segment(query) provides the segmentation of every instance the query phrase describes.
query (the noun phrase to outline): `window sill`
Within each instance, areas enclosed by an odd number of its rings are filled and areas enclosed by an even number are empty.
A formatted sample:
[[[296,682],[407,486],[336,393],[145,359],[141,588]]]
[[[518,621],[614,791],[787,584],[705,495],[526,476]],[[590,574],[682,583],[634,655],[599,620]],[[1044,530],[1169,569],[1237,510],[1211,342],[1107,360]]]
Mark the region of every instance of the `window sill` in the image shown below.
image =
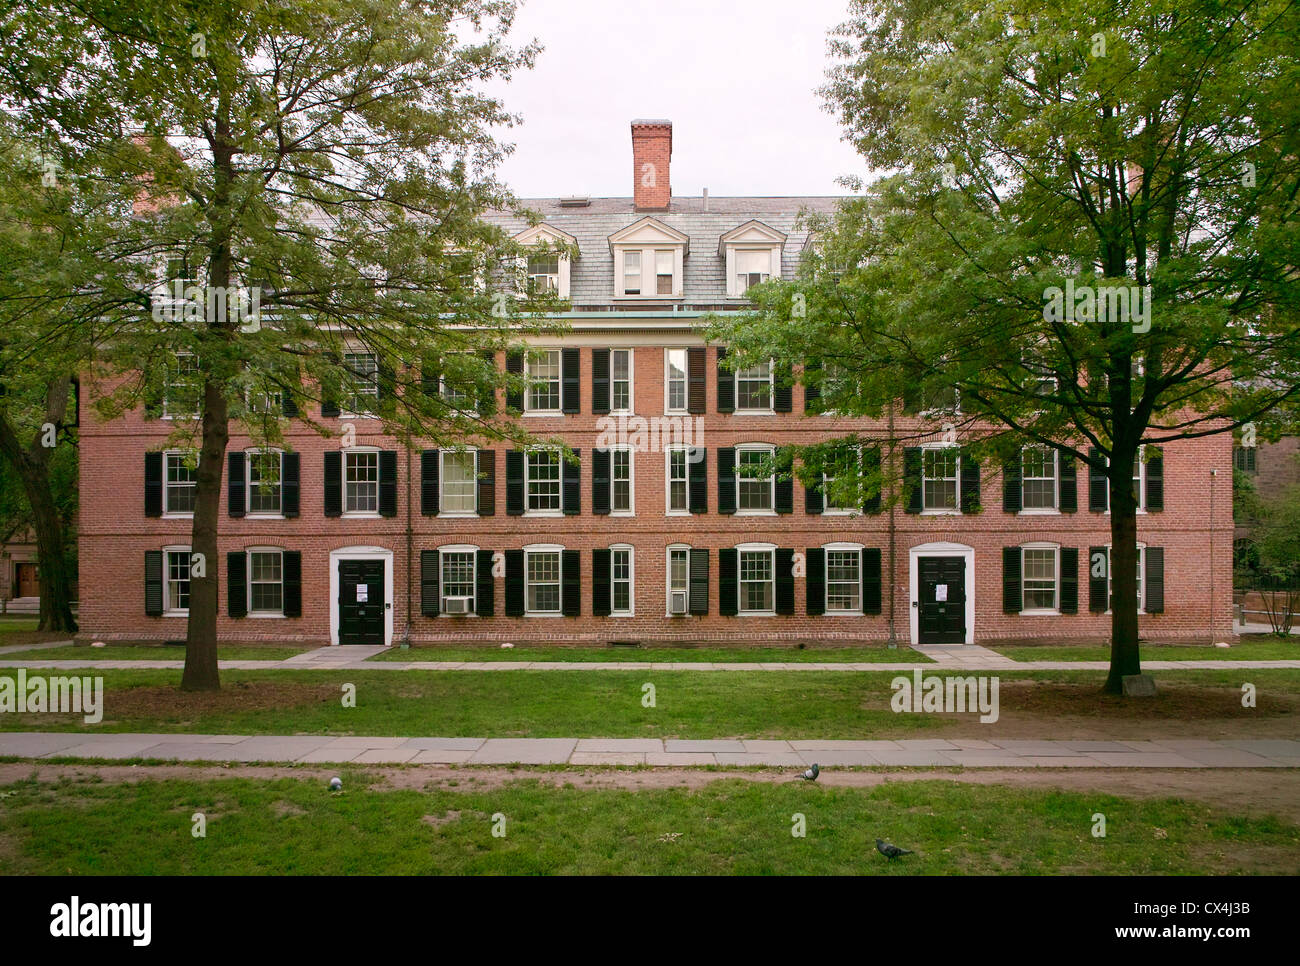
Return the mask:
[[[777,516],[776,511],[767,509],[738,509],[734,515],[737,516]]]
[[[439,511],[437,517],[452,519],[470,519],[479,517],[477,511],[465,511]]]
[[[733,415],[746,415],[759,416],[776,415],[776,411],[772,408],[764,409],[742,409],[738,408],[733,411]]]
[[[636,514],[634,510],[612,510],[609,515],[613,517],[630,518],[634,518]]]
[[[746,611],[742,610],[738,612],[737,616],[744,617],[773,617],[778,616],[774,610],[762,611]]]
[[[446,612],[440,608],[440,611],[436,619],[457,619],[467,617],[478,617],[477,613],[473,612],[453,614]]]
[[[257,520],[285,520],[283,513],[276,513],[258,512],[256,513],[247,513],[244,519]]]
[[[566,415],[561,409],[554,410],[526,410],[521,415],[526,418],[545,417],[558,417]]]
[[[346,511],[341,514],[341,518],[346,519],[373,519],[377,520],[383,517],[378,511]]]
[[[635,616],[634,611],[625,611],[621,612],[613,611],[608,616],[616,618],[630,618]]]
[[[1017,516],[1037,516],[1060,515],[1061,511],[1057,508],[1028,508],[1017,511]]]
[[[564,616],[561,612],[557,611],[537,612],[532,612],[526,611],[523,617],[530,618],[560,618]]]
[[[688,517],[692,515],[689,510],[677,509],[670,509],[665,511],[665,516],[676,517]]]
[[[286,615],[282,613],[264,612],[249,612],[244,617],[251,619],[286,619]]]
[[[823,510],[822,516],[851,517],[861,515],[861,511],[853,509],[832,509],[828,508]]]
[[[1135,511],[1136,515],[1146,515],[1148,511],[1142,507],[1138,507]],[[1111,512],[1109,508],[1104,511],[1104,515],[1110,515]]]
[[[921,511],[921,516],[961,516],[963,511],[954,509],[926,509]]]
[[[559,518],[564,516],[563,510],[526,510],[523,516],[527,518]]]
[[[337,418],[341,420],[354,420],[358,419],[377,420],[381,418],[377,413],[353,413],[341,412]]]
[[[161,519],[193,519],[193,512],[185,513],[163,512]]]
[[[160,616],[168,618],[188,618],[189,615],[188,610],[174,610],[172,611],[166,611]]]
[[[823,616],[832,617],[859,617],[866,616],[862,610],[849,611],[826,610]]]
[[[1059,609],[1023,609],[1018,613],[1022,616],[1061,616]]]

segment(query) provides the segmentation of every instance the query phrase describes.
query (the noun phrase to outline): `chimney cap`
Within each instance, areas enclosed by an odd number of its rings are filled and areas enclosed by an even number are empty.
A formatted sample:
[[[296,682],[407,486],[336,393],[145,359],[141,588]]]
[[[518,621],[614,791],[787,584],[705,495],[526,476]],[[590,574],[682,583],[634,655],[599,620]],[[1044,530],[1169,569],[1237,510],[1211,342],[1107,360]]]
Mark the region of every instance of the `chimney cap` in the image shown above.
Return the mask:
[[[668,119],[634,119],[630,122],[634,126],[663,126],[672,127],[672,121]]]

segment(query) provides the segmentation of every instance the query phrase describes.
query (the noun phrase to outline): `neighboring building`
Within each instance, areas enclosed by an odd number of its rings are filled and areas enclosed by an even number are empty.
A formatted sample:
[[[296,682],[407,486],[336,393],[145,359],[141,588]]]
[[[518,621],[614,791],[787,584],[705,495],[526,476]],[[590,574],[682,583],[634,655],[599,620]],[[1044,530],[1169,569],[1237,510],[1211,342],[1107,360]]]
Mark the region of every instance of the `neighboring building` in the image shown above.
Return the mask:
[[[27,530],[12,533],[8,539],[0,543],[0,600],[30,599],[39,600],[40,592],[35,534]]]
[[[670,187],[671,123],[633,122],[634,198],[533,200],[541,225],[510,224],[523,241],[557,239],[577,246],[578,257],[530,259],[530,280],[572,301],[566,337],[536,340],[537,358],[498,356],[497,364],[537,380],[524,398],[505,400],[538,435],[560,434],[581,457],[577,468],[544,451],[513,452],[503,443],[485,443],[473,453],[406,452],[364,413],[373,397],[321,415],[327,426],[355,425],[357,446],[346,450],[295,422],[287,433],[292,453],[273,454],[282,483],[268,490],[256,484],[266,468],[246,437],[232,437],[221,523],[221,637],[228,640],[315,640],[350,643],[670,641],[674,642],[881,641],[889,637],[891,613],[900,641],[968,643],[1004,639],[1104,639],[1109,632],[1107,580],[1090,577],[1089,560],[1109,543],[1106,487],[1054,453],[1028,454],[1017,475],[975,466],[944,441],[936,421],[900,415],[899,432],[934,431],[898,457],[915,494],[908,506],[836,508],[798,483],[753,479],[736,472],[774,447],[883,430],[878,422],[819,414],[803,388],[784,386],[768,366],[728,374],[719,364],[726,348],[707,344],[693,329],[706,310],[744,310],[746,287],[770,276],[793,277],[808,237],[798,224],[801,210],[832,211],[837,199],[673,197]],[[136,411],[110,423],[87,418],[81,432],[81,627],[97,640],[183,638],[193,486],[182,455],[160,452],[171,425]],[[1147,638],[1205,637],[1213,608],[1221,637],[1231,620],[1231,436],[1170,444],[1139,466],[1142,633]],[[627,445],[596,449],[610,423],[626,416]]]

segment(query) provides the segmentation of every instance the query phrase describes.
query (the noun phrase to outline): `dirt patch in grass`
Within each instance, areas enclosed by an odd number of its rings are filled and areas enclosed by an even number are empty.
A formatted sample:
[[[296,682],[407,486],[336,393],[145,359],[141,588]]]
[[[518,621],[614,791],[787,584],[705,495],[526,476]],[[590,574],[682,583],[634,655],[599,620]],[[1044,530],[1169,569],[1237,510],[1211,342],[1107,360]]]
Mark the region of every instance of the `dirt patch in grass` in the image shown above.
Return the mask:
[[[54,641],[71,641],[71,635],[67,632],[19,631],[8,631],[4,629],[4,625],[0,622],[0,646],[4,647],[17,646],[27,646]],[[0,655],[0,660],[12,659],[4,655]]]
[[[173,686],[129,688],[113,692],[105,704],[105,721],[136,718],[149,718],[181,723],[199,718],[208,713],[225,713],[251,711],[274,710],[338,701],[340,690],[337,684],[308,684],[269,680],[247,681],[237,679],[226,683],[218,692],[184,692]]]
[[[283,817],[300,816],[306,814],[306,810],[294,803],[281,800],[272,804],[271,809],[274,814],[278,817]]]

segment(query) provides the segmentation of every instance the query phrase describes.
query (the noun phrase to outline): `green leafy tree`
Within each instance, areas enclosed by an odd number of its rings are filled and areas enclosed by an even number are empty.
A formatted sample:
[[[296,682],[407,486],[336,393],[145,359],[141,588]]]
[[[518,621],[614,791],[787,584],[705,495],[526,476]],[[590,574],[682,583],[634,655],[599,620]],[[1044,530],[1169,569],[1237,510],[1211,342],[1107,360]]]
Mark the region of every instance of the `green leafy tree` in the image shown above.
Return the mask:
[[[1276,428],[1293,420],[1300,379],[1298,186],[1300,182],[1299,8],[1285,0],[1223,2],[1154,0],[1106,5],[858,0],[832,40],[836,58],[824,96],[870,168],[885,173],[831,219],[811,222],[821,241],[796,282],[769,282],[754,291],[753,315],[712,324],[711,335],[732,345],[735,366],[773,355],[788,368],[810,363],[799,378],[821,386],[824,407],[849,415],[897,416],[900,397],[960,400],[952,431],[980,458],[1008,459],[1028,443],[1054,447],[1110,481],[1112,652],[1106,690],[1119,692],[1123,676],[1138,673],[1136,502],[1131,476],[1142,446],[1224,433],[1254,421]],[[1221,506],[1229,505],[1228,478],[1220,473]],[[796,453],[815,465],[822,447]]]
[[[55,0],[0,20],[0,62],[11,65],[0,93],[12,100],[26,136],[55,142],[70,178],[136,188],[137,196],[120,264],[151,266],[159,282],[164,263],[195,288],[201,309],[173,315],[176,291],[140,285],[133,304],[119,306],[98,340],[98,405],[107,417],[139,404],[190,397],[197,418],[176,420],[172,444],[189,442],[198,452],[192,538],[192,574],[184,690],[217,689],[218,511],[227,443],[233,426],[267,442],[281,439],[283,398],[309,421],[308,402],[343,399],[378,380],[383,428],[403,440],[453,445],[476,433],[522,437],[504,412],[463,411],[426,388],[434,369],[479,398],[505,381],[479,352],[504,348],[533,328],[532,315],[555,307],[545,298],[522,300],[488,287],[520,253],[484,213],[516,204],[492,173],[504,150],[493,133],[514,120],[482,85],[531,64],[536,47],[506,45],[515,5],[504,0],[293,0],[216,4],[171,0],[122,5],[112,0]],[[377,353],[379,372],[359,371],[346,355],[351,347]]]

